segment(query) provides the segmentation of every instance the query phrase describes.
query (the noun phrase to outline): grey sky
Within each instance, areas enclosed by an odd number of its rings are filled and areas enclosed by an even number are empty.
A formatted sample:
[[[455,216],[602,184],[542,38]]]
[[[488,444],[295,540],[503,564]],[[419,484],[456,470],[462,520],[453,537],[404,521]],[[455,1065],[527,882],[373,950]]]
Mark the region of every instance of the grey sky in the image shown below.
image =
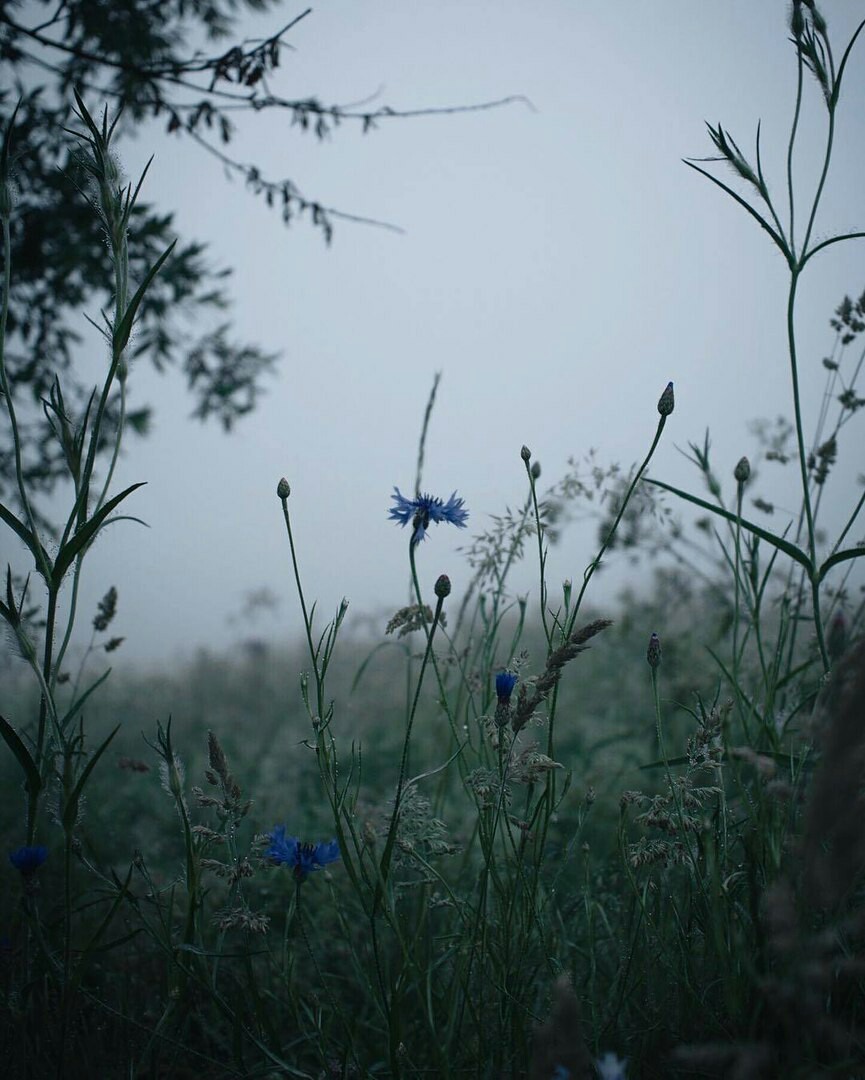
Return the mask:
[[[520,2],[484,0],[401,4],[337,0],[319,5],[293,32],[278,91],[346,104],[372,95],[397,109],[457,105],[522,93],[533,103],[474,114],[384,122],[367,137],[348,124],[322,145],[273,114],[247,118],[232,152],[327,204],[401,225],[406,235],[339,223],[331,249],[305,224],[289,228],[195,147],[150,127],[120,149],[130,176],[155,152],[145,196],[175,214],[182,235],[209,241],[213,263],[233,266],[236,332],[284,354],[279,374],[257,412],[230,436],[187,419],[191,405],[178,376],[157,377],[142,363],[133,373],[131,406],[155,401],[157,426],[149,440],[130,442],[115,485],[149,481],[128,507],[152,526],[109,529],[90,556],[81,610],[88,615],[110,583],[120,588],[117,633],[127,635],[127,655],[158,662],[249,633],[285,637],[300,629],[275,482],[286,474],[306,590],[328,616],[345,594],[354,613],[392,609],[405,600],[408,534],[386,520],[392,486],[412,489],[419,424],[435,370],[444,372],[428,441],[424,488],[446,497],[456,488],[470,509],[469,533],[526,496],[520,446],[526,442],[543,464],[543,484],[558,479],[569,457],[597,447],[600,458],[629,464],[646,452],[657,422],[656,401],[669,378],[675,380],[677,400],[652,473],[699,492],[699,477],[676,450],[711,427],[718,471],[725,478],[740,455],[754,448],[747,421],[791,411],[784,323],[787,277],[782,259],[748,216],[679,160],[712,152],[703,121],[721,122],[749,154],[762,117],[763,161],[773,193],[783,191],[784,151],[795,89],[795,63],[782,2]],[[799,322],[804,396],[811,430],[825,373],[819,362],[832,343],[827,320],[845,291],[857,296],[865,286],[865,246],[850,244],[816,258],[803,282]],[[853,55],[818,235],[865,225],[863,128],[864,40]],[[418,555],[422,584],[447,571],[458,596],[470,573],[456,550],[467,534],[440,526]],[[811,194],[826,120],[810,79],[797,165],[803,194]],[[581,576],[593,553],[594,529],[573,527],[549,558],[550,585]],[[277,617],[248,628],[228,623],[248,592],[266,585],[283,599]],[[838,0],[821,4],[840,54],[865,5]],[[864,458],[855,422],[840,457],[849,463],[845,497]],[[514,581],[536,601],[534,561]],[[255,22],[250,34],[273,30],[283,13]]]

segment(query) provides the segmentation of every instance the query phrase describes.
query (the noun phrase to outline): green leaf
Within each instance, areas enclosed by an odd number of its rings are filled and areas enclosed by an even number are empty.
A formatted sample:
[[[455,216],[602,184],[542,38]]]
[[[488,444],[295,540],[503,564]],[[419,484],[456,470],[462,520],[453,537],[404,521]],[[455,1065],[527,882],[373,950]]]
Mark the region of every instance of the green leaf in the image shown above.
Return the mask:
[[[94,139],[98,141],[101,136],[100,130],[93,119],[80,95],[78,89],[73,87],[73,93],[80,118],[85,124],[90,131]]]
[[[127,521],[139,524],[146,528],[150,528],[149,524],[142,519],[139,518],[132,515],[118,515],[105,522],[106,527],[111,524]]]
[[[818,657],[812,657],[791,670],[777,681],[775,690],[779,690],[793,682],[817,662]]]
[[[25,782],[28,793],[32,799],[38,794],[42,787],[42,779],[29,751],[13,727],[4,717],[0,714],[0,734],[18,760],[25,774]]]
[[[707,647],[707,650],[714,660],[731,686],[737,687],[738,691],[742,698],[754,715],[761,727],[765,726],[765,719],[753,699],[741,685],[737,685],[733,672],[728,667],[720,656],[714,649]]]
[[[12,133],[18,111],[21,105],[21,98],[19,97],[12,114],[7,124],[3,139],[2,150],[0,150],[0,182],[7,183],[9,178],[12,137]]]
[[[65,728],[68,724],[80,710],[90,696],[109,676],[112,669],[110,668],[98,679],[81,695],[77,698],[59,723],[61,729]]]
[[[131,300],[119,324],[114,328],[113,341],[114,358],[119,358],[128,343],[133,323],[139,307],[150,284],[175,247],[177,242],[175,239],[171,244],[148,272],[145,278]]]
[[[410,655],[410,650],[408,646],[401,641],[395,640],[385,640],[373,647],[369,652],[358,668],[351,685],[351,693],[355,692],[371,662],[379,651],[388,648],[397,648],[402,650],[406,656]]]
[[[42,548],[41,558],[38,544],[33,534],[28,527],[15,516],[10,510],[0,503],[0,519],[12,529],[27,546],[34,558],[36,566],[40,569],[46,565],[50,568],[52,563],[46,552]]]
[[[810,578],[813,573],[811,561],[805,553],[794,544],[778,536],[743,518],[739,518],[733,513],[661,481],[650,478],[644,478],[644,482],[649,483],[668,491],[687,501],[723,518],[735,525],[740,524],[742,528],[752,533],[786,554],[805,568]]]
[[[846,549],[836,553],[826,559],[819,569],[818,574],[818,582],[822,581],[830,569],[841,562],[860,557],[865,556],[865,547],[861,547]]]
[[[64,830],[69,832],[74,825],[77,815],[79,800],[84,787],[93,769],[104,752],[122,726],[118,724],[94,753],[82,771],[68,800],[63,808],[62,822]]]
[[[677,766],[687,764],[689,760],[687,756],[680,756],[675,758],[669,758],[666,762],[662,759],[639,766],[640,770],[645,770]]]
[[[58,554],[53,570],[50,584],[55,590],[59,589],[63,577],[77,556],[91,542],[109,514],[133,491],[143,486],[145,482],[139,482],[132,485],[108,501],[90,520],[85,523],[63,547]]]
[[[108,910],[79,955],[79,960],[69,985],[74,991],[80,984],[90,960],[94,953],[98,951],[103,952],[124,942],[135,936],[140,931],[136,930],[101,948],[99,946],[102,937],[106,933],[115,914],[124,898],[131,895],[129,885],[133,874],[134,866],[130,865],[125,882],[120,883],[114,875],[118,890]]]
[[[769,235],[782,253],[789,265],[791,263],[792,257],[784,238],[743,198],[727,185],[718,179],[709,172],[686,158],[683,163],[702,175],[720,188],[751,215]]]
[[[813,255],[826,248],[834,244],[850,240],[865,238],[865,232],[851,232],[845,234],[834,236],[817,244],[801,257],[800,262],[800,270],[806,264]]]
[[[142,926],[132,931],[103,944],[97,944],[87,947],[88,953],[95,954],[95,953],[102,954],[109,952],[133,940],[142,934],[148,933]],[[131,892],[129,897],[132,898]]]

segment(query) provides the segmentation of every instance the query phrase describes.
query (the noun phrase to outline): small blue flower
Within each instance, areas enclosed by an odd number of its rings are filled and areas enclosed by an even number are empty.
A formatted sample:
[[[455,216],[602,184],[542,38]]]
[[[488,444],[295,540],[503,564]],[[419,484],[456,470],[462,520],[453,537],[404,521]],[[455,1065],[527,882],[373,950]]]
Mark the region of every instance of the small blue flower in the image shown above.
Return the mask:
[[[341,857],[341,853],[336,838],[329,842],[307,843],[301,842],[298,838],[286,835],[286,827],[282,825],[274,828],[268,835],[270,846],[264,851],[264,857],[275,864],[284,864],[292,868],[297,881],[303,881],[310,872],[317,870]]]
[[[9,854],[9,860],[13,867],[20,871],[25,876],[30,876],[43,865],[47,858],[48,852],[46,846],[39,845],[35,846],[23,846]]]
[[[507,670],[498,673],[495,682],[496,692],[499,704],[504,705],[508,705],[514,688],[518,680],[518,675]]]
[[[626,1069],[627,1063],[627,1059],[619,1059],[615,1053],[610,1052],[606,1052],[602,1058],[596,1059],[595,1065],[600,1080],[627,1080]]]
[[[425,493],[414,499],[406,499],[395,486],[395,494],[391,496],[396,505],[389,510],[390,519],[399,522],[404,528],[411,520],[413,527],[412,546],[423,540],[427,529],[431,523],[448,522],[460,528],[465,528],[469,512],[463,508],[464,499],[457,497],[455,490],[447,502]]]

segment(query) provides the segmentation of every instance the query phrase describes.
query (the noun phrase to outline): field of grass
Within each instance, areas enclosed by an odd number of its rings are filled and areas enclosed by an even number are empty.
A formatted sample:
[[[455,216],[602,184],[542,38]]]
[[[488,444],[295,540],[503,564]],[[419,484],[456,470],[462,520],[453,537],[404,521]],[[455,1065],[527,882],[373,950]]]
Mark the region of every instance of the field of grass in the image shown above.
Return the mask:
[[[377,632],[348,633],[344,605],[328,619],[306,593],[292,522],[304,509],[285,479],[274,478],[274,514],[282,517],[305,638],[284,649],[257,644],[230,656],[205,655],[159,677],[117,672],[105,681],[98,649],[79,674],[68,650],[76,620],[108,644],[116,597],[108,593],[96,613],[76,610],[79,576],[100,531],[134,504],[134,488],[115,493],[111,480],[123,438],[127,349],[137,310],[165,255],[142,282],[129,282],[130,210],[138,191],[117,186],[108,121],[94,120],[77,98],[81,159],[115,267],[115,305],[104,332],[112,361],[86,415],[68,417],[58,381],[45,408],[72,482],[68,517],[52,526],[39,510],[20,455],[15,396],[3,355],[15,212],[9,178],[14,122],[7,123],[0,165],[4,305],[0,325],[0,389],[18,478],[14,498],[0,506],[0,528],[30,559],[29,575],[7,571],[0,608],[13,652],[0,670],[0,829],[8,854],[0,891],[0,1055],[12,1077],[458,1077],[575,1080],[624,1077],[865,1077],[865,601],[862,596],[861,491],[832,493],[850,509],[842,531],[824,540],[821,515],[846,425],[859,423],[865,300],[844,300],[835,313],[824,403],[800,402],[794,313],[799,280],[821,249],[864,234],[813,239],[822,190],[799,196],[789,154],[786,207],[773,203],[758,155],[752,161],[720,126],[708,130],[726,173],[694,165],[753,216],[788,263],[791,414],[786,454],[801,483],[798,516],[780,529],[753,498],[749,460],[717,467],[706,444],[690,446],[699,495],[651,476],[651,460],[676,405],[672,382],[646,410],[646,458],[627,472],[602,477],[598,545],[581,580],[552,585],[544,573],[549,545],[583,489],[566,479],[543,490],[531,450],[514,451],[525,478],[524,504],[467,543],[472,585],[458,596],[445,575],[428,581],[426,556],[440,530],[466,526],[463,503],[424,492],[424,421],[415,491],[392,495],[393,528],[402,528],[413,600]],[[826,170],[851,42],[838,58],[814,3],[793,3],[790,30],[801,73],[794,114],[812,83],[828,114]],[[652,587],[605,610],[591,608],[594,572],[625,549],[646,553]],[[512,594],[509,576],[518,559],[537,564],[537,595],[529,605]],[[652,512],[660,494],[700,518],[684,532]]]

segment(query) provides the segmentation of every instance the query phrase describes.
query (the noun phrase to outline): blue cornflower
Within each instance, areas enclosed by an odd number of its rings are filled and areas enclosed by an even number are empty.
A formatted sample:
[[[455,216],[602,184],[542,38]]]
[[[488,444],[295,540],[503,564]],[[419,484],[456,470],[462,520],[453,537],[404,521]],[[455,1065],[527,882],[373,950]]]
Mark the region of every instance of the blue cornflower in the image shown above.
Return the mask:
[[[619,1059],[615,1053],[610,1052],[606,1052],[602,1058],[596,1059],[595,1064],[600,1080],[627,1080],[626,1069],[627,1063],[627,1059]]]
[[[9,860],[13,867],[20,871],[25,876],[31,876],[46,861],[48,853],[47,848],[41,844],[36,846],[23,846],[9,854]]]
[[[425,493],[414,499],[406,499],[395,486],[396,494],[391,496],[396,505],[389,510],[390,518],[398,522],[404,527],[411,521],[413,526],[412,546],[423,540],[430,523],[448,522],[460,528],[465,528],[469,512],[463,508],[464,499],[457,497],[455,490],[447,502]]]
[[[497,696],[499,704],[504,705],[508,705],[514,688],[518,680],[518,675],[507,670],[498,673],[495,682]]]
[[[296,837],[286,836],[286,827],[283,825],[275,827],[268,835],[271,842],[263,856],[275,864],[284,864],[292,868],[297,881],[303,881],[310,872],[317,870],[341,857],[341,853],[336,838],[329,842],[308,843],[302,842]]]

